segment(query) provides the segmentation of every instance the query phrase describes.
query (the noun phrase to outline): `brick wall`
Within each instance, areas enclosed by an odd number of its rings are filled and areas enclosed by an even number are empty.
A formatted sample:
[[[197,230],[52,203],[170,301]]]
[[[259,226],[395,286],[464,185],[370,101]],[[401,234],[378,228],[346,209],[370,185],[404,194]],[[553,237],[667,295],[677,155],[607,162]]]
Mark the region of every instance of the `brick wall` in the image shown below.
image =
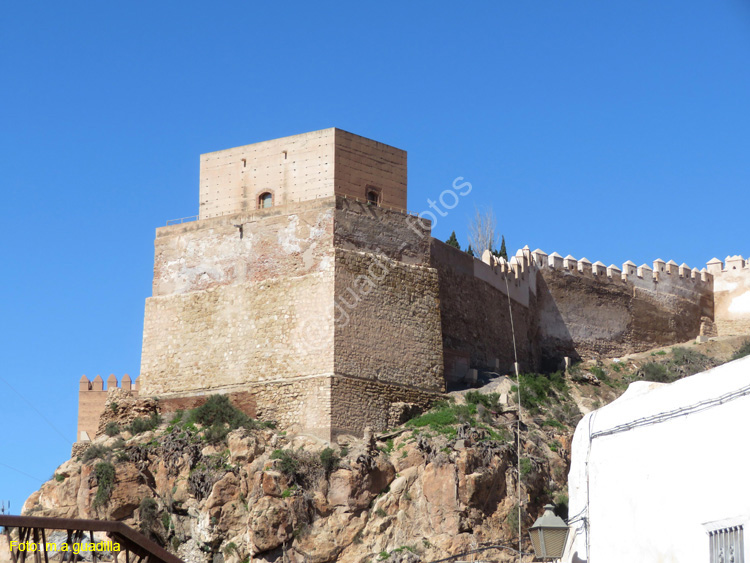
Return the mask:
[[[406,206],[407,159],[405,151],[338,129],[332,128],[200,155],[200,219],[250,212],[258,208],[260,194],[267,192],[272,194],[274,206],[284,205],[340,195],[365,201],[368,187],[379,192],[382,205],[403,210]]]
[[[77,441],[87,439],[92,440],[96,437],[100,417],[104,410],[108,392],[118,388],[137,396],[139,392],[139,377],[133,382],[129,375],[125,373],[120,385],[115,375],[110,375],[107,380],[106,387],[103,378],[98,374],[91,382],[84,374],[80,379],[79,384],[78,418],[77,433]]]

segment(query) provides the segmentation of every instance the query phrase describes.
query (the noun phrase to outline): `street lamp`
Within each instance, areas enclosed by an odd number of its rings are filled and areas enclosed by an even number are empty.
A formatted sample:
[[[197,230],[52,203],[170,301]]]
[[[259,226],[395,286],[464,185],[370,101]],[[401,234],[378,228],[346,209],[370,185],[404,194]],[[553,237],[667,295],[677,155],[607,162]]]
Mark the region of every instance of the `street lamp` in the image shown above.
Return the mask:
[[[545,513],[535,521],[533,525],[529,528],[529,532],[536,557],[543,560],[548,559],[557,559],[562,557],[568,533],[568,526],[562,519],[554,514],[554,505],[548,504],[544,506]]]

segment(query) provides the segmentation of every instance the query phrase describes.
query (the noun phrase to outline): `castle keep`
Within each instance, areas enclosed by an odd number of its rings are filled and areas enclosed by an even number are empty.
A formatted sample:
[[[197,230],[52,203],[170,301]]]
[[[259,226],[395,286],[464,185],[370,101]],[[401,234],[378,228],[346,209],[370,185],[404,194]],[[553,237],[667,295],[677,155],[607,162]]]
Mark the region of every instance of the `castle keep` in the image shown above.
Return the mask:
[[[141,370],[136,386],[140,396],[158,396],[165,411],[193,407],[211,393],[223,393],[252,416],[276,420],[281,426],[331,439],[340,433],[361,433],[366,425],[382,430],[397,420],[399,402],[426,406],[449,386],[465,380],[475,369],[507,372],[514,363],[511,316],[522,370],[557,369],[562,358],[620,355],[703,336],[750,332],[750,264],[740,256],[711,261],[702,271],[657,260],[650,266],[627,262],[620,267],[523,248],[506,263],[488,254],[477,259],[430,237],[430,224],[406,213],[407,163],[406,152],[335,128],[201,155],[198,220],[163,227],[156,230],[153,293],[146,301]],[[79,433],[95,434],[94,412],[101,409],[106,395],[101,378],[90,383],[84,376],[80,383]],[[118,385],[111,375],[107,387]]]

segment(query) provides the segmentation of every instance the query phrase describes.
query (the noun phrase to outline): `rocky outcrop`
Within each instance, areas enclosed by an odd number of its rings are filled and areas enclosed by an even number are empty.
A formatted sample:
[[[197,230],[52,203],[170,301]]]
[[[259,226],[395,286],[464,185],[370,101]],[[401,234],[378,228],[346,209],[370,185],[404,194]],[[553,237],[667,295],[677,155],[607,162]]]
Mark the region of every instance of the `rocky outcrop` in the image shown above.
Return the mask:
[[[55,477],[27,500],[24,512],[32,515],[117,519],[143,531],[187,561],[200,562],[284,561],[314,563],[375,561],[427,561],[470,551],[483,544],[515,544],[514,508],[518,481],[516,440],[510,432],[501,439],[490,439],[486,430],[465,425],[447,432],[405,427],[387,436],[373,437],[333,447],[314,438],[285,436],[270,429],[242,427],[209,444],[210,434],[198,425],[164,422],[158,429],[133,436],[98,437],[85,453],[60,465]],[[568,471],[566,455],[543,449],[544,440],[522,439],[524,457],[532,460],[521,468],[528,525],[557,484],[554,476]],[[101,501],[97,465],[112,464],[116,477],[107,498]],[[132,419],[126,401],[118,402],[118,410],[108,409],[106,421],[123,424]],[[149,413],[152,406],[135,402],[132,406],[140,417]],[[497,550],[491,557],[500,561],[512,556],[512,552]],[[150,509],[142,499],[155,499]]]

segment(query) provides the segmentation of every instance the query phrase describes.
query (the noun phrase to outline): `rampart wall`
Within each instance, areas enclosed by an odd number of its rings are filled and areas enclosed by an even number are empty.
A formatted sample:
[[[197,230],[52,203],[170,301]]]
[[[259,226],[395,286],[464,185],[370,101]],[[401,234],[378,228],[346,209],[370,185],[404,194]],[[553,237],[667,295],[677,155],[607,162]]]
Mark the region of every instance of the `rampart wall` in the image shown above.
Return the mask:
[[[740,255],[728,256],[724,262],[715,259],[708,263],[708,268],[714,278],[714,298],[715,320],[717,330],[720,335],[733,335],[750,334],[750,260],[746,260]]]
[[[429,263],[430,236],[409,227],[408,215],[339,198],[335,218],[335,299],[334,378],[332,382],[332,424],[334,431],[360,432],[368,425],[379,430],[386,430],[390,403],[400,401],[425,405],[444,390],[443,364],[437,272]]]
[[[512,373],[514,360],[513,327],[515,330],[517,351],[522,370],[533,370],[537,368],[538,357],[534,340],[536,321],[536,273],[530,262],[530,255],[514,257],[512,265],[485,255],[488,264],[440,241],[432,238],[431,253],[431,264],[438,272],[442,337],[444,350],[445,376],[449,384],[462,379],[469,368],[491,369]],[[512,309],[513,328],[510,315]]]
[[[712,282],[710,274],[671,262],[655,261],[653,267],[626,262],[621,268],[614,265],[606,266],[600,262],[592,263],[585,259],[577,260],[571,256],[563,258],[555,252],[550,256],[535,250],[533,257],[540,274],[538,295],[539,319],[539,340],[544,367],[551,370],[561,357],[617,356],[688,340],[701,334],[702,324],[710,324],[713,317]]]
[[[136,397],[139,392],[139,384],[140,378],[136,378],[133,382],[128,374],[123,375],[120,385],[115,375],[111,374],[107,379],[106,386],[100,374],[90,381],[84,374],[80,379],[79,386],[77,441],[93,440],[96,435],[99,423],[99,419],[104,410],[107,395],[110,390],[118,388],[129,392]]]

